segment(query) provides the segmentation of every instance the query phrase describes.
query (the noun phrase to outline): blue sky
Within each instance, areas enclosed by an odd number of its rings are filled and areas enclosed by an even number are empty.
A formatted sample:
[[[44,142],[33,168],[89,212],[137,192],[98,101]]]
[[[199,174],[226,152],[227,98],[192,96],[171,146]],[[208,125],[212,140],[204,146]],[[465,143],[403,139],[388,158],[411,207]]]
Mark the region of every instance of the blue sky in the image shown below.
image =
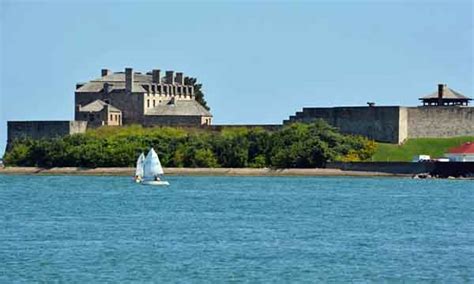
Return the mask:
[[[127,65],[142,73],[155,68],[181,71],[197,78],[203,83],[208,103],[212,109],[215,123],[279,123],[304,106],[364,105],[368,101],[374,101],[379,105],[418,105],[418,97],[436,91],[436,84],[442,82],[466,95],[473,97],[473,5],[471,1],[376,1],[238,2],[186,2],[68,1],[0,1],[0,52],[0,155],[6,144],[6,120],[73,120],[75,83],[99,77],[101,67],[121,72]]]

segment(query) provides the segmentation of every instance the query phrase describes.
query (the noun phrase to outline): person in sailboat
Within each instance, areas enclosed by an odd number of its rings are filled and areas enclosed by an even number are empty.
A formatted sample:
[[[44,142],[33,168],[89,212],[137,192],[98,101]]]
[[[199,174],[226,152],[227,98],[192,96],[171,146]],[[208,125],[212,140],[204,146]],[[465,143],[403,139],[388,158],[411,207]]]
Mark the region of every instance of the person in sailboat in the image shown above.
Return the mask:
[[[157,154],[152,147],[146,157],[144,162],[143,173],[141,184],[144,185],[170,185],[167,181],[162,180],[162,176],[164,172]]]
[[[134,178],[134,179],[137,183],[141,182],[142,179],[141,178],[139,175],[136,175]]]

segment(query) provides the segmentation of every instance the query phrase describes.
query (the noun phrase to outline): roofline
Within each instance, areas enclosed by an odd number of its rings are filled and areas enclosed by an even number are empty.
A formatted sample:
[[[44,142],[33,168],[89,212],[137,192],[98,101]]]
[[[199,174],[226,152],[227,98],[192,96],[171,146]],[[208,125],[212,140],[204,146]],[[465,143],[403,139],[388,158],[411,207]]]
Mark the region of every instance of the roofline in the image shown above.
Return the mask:
[[[444,97],[440,99],[445,100],[474,100],[471,98],[467,98],[469,97],[463,98],[444,98]],[[433,98],[419,98],[419,100],[439,100],[439,98],[431,97]]]

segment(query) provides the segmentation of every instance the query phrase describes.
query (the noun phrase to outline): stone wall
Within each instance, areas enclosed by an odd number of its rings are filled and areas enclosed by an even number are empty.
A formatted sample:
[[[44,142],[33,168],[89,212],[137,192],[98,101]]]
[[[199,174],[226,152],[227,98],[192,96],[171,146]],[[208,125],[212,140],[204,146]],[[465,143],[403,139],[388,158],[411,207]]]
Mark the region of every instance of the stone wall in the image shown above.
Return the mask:
[[[122,124],[122,112],[112,111],[108,108],[107,109],[107,113],[106,117],[107,125],[110,126],[121,126]]]
[[[145,115],[143,119],[143,125],[147,127],[154,126],[175,126],[192,127],[201,126],[201,116],[161,116]]]
[[[145,103],[144,94],[140,93],[134,93],[128,94],[120,92],[108,94],[98,93],[93,92],[89,93],[80,92],[76,92],[75,97],[75,105],[81,105],[83,106],[92,102],[98,99],[108,103],[122,111],[122,124],[141,124],[144,114],[144,107]]]
[[[467,136],[474,136],[474,107],[434,107],[425,106],[427,107],[417,107],[407,108],[408,115],[407,118],[407,138],[433,137],[444,137]]]
[[[474,174],[474,162],[421,162],[417,163],[409,162],[331,162],[326,165],[326,168],[346,170],[347,171],[353,171],[376,172],[405,175],[413,175],[417,174],[428,173],[432,175],[446,178],[450,176],[457,177],[472,177]]]
[[[331,125],[338,128],[342,132],[348,134],[361,135],[380,142],[399,143],[400,141],[399,129],[400,121],[400,107],[396,106],[389,106],[385,107],[345,107],[323,108],[305,108],[283,123],[300,122],[310,122],[319,119],[323,119]]]
[[[399,112],[399,129],[398,133],[399,133],[398,137],[398,141],[395,143],[399,144],[403,143],[408,137],[408,109],[405,107],[400,107]]]
[[[436,163],[432,162],[415,163],[411,162],[396,162],[391,162],[330,162],[326,164],[326,168],[335,169],[339,169],[347,171],[357,171],[374,172],[378,172],[396,174],[414,174],[427,173],[432,172],[435,168]]]
[[[81,133],[85,133],[87,126],[87,122],[83,121],[8,121],[7,126],[7,149],[9,149],[9,145],[15,140],[21,138],[27,138],[38,139],[45,138],[60,137],[72,134]]]
[[[261,128],[268,131],[277,131],[279,130],[284,126],[280,124],[221,124],[219,125],[212,125],[206,126],[206,128],[215,131],[222,131],[223,129],[232,128]]]
[[[88,127],[98,127],[106,125],[111,126],[118,126],[122,125],[122,115],[120,111],[112,111],[108,106],[97,112],[92,112],[76,110],[75,115],[75,121],[88,121]]]
[[[459,106],[433,107],[426,106],[420,107],[401,107],[397,106],[381,107],[376,106],[374,107],[345,107],[323,108],[306,108],[292,116],[283,123],[302,122],[310,122],[316,119],[323,119],[330,124],[336,127],[343,133],[361,135],[380,142],[397,143],[402,143],[407,139],[411,138],[432,137],[437,137],[474,136],[474,107],[457,107]]]

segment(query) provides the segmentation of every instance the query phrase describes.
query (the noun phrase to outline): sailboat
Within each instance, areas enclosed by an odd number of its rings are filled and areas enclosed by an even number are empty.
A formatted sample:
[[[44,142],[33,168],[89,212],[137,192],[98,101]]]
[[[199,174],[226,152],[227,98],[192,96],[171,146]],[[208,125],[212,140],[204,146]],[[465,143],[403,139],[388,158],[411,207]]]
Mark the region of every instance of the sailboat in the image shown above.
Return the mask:
[[[144,164],[145,158],[144,153],[141,153],[137,160],[136,167],[135,176],[134,178],[137,183],[140,183],[143,178],[144,174]]]
[[[164,174],[163,168],[156,152],[151,148],[146,157],[144,161],[143,174],[143,179],[141,182],[142,185],[169,185],[169,182],[161,180],[159,176]]]

